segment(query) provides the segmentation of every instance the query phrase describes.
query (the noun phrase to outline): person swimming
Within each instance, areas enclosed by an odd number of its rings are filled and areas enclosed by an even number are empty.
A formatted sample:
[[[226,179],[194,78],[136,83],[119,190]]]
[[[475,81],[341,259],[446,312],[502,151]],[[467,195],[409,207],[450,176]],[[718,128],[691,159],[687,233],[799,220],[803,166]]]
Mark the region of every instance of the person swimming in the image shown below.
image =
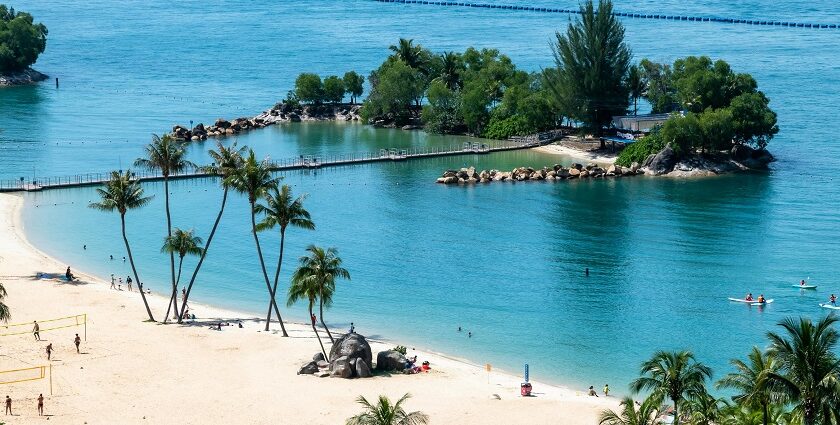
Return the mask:
[[[749,293],[745,298],[746,301],[753,301],[753,297],[752,293]]]

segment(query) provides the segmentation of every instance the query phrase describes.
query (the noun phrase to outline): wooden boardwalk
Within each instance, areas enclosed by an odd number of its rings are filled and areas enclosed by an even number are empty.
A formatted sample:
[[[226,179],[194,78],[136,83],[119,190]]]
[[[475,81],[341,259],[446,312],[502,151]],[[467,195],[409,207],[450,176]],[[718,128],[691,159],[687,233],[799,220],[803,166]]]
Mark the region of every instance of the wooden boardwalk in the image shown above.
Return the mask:
[[[504,141],[488,141],[484,143],[474,142],[466,142],[459,146],[418,148],[408,149],[382,149],[378,152],[371,152],[329,155],[302,155],[296,158],[270,162],[272,171],[286,171],[385,162],[403,161],[417,159],[463,155],[470,155],[532,148],[551,143],[556,139],[559,133],[547,132],[525,137],[514,138]],[[60,177],[40,177],[32,181],[16,180],[0,180],[0,192],[22,192],[101,185],[108,180],[110,172],[99,172]],[[140,182],[163,180],[162,176],[156,172],[138,170],[132,172]],[[210,178],[215,176],[202,172],[195,172],[170,176],[170,179],[185,179]]]

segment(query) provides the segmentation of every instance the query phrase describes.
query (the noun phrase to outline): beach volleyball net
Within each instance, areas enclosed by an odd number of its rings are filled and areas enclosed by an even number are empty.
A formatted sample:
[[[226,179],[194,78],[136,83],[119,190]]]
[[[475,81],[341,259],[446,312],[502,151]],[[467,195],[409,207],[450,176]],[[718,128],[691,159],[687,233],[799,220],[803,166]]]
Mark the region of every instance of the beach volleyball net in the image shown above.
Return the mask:
[[[84,340],[86,340],[86,335],[87,313],[46,320],[41,320],[37,321],[41,333],[60,329],[83,326]],[[0,337],[7,336],[27,334],[33,333],[34,323],[31,321],[26,323],[10,324],[0,324]]]
[[[21,383],[25,382],[34,381],[49,378],[50,394],[53,394],[52,373],[52,366],[46,365],[10,370],[0,371],[0,385]]]

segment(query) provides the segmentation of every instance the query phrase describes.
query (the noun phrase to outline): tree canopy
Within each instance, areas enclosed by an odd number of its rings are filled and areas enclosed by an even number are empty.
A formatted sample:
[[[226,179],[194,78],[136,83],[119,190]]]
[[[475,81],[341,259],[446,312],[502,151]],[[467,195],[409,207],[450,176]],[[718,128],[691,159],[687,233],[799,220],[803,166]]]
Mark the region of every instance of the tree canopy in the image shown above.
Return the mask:
[[[18,71],[23,70],[35,63],[39,55],[45,51],[48,29],[41,23],[34,23],[33,17],[29,14],[24,12],[17,12],[12,8],[0,4],[0,72]]]
[[[358,74],[354,71],[349,71],[344,74],[343,80],[345,87],[345,93],[349,95],[351,99],[351,103],[356,103],[357,98],[363,94],[364,90],[363,83],[364,85],[364,77]]]
[[[336,103],[342,102],[345,94],[345,83],[339,76],[327,76],[323,82],[323,100],[327,102]]]
[[[295,85],[295,94],[300,101],[312,103],[318,103],[324,100],[324,87],[321,78],[317,74],[311,73],[302,73],[296,78]]]

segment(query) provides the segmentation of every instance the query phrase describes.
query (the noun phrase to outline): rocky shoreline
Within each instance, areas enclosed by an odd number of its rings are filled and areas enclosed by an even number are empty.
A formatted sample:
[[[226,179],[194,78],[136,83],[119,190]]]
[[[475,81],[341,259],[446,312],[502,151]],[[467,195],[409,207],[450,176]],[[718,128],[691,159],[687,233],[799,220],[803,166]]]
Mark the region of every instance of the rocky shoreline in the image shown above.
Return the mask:
[[[49,76],[30,68],[28,68],[22,71],[9,73],[0,73],[0,86],[12,86],[33,84],[48,79]]]
[[[556,163],[553,167],[545,167],[538,169],[530,167],[518,167],[509,172],[497,170],[484,170],[477,172],[474,167],[464,168],[457,170],[446,170],[441,177],[437,178],[436,182],[442,184],[468,184],[512,181],[510,182],[525,181],[548,181],[595,178],[613,178],[639,175],[645,173],[636,162],[630,167],[623,167],[613,164],[606,168],[601,167],[594,163],[587,164],[573,163],[568,168]]]

